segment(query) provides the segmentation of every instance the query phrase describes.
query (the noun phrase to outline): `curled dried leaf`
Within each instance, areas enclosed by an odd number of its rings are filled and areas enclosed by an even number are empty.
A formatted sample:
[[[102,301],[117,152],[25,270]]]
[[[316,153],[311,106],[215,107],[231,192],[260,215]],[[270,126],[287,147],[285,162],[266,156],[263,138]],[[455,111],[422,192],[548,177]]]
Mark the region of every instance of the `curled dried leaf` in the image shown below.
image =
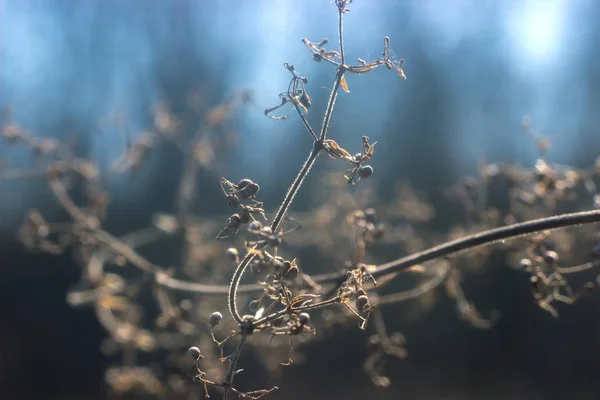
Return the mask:
[[[352,156],[346,150],[341,148],[334,140],[328,139],[324,141],[323,145],[329,156],[333,157],[332,158],[345,160],[350,162],[354,162]]]
[[[342,88],[346,93],[350,93],[346,79],[344,75],[342,75],[340,82]]]

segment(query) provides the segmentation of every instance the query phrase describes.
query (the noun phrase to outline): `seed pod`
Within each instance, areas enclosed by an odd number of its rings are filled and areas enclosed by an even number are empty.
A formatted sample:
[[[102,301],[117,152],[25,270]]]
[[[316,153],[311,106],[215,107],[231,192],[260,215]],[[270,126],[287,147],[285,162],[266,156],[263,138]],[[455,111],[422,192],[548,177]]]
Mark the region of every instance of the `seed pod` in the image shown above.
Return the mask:
[[[369,304],[369,300],[367,296],[366,295],[362,295],[356,298],[355,304],[356,308],[360,311],[364,311],[368,306]]]
[[[251,300],[249,304],[249,310],[252,312],[257,312],[260,307],[260,301],[258,300]]]
[[[382,223],[380,223],[376,225],[373,232],[373,238],[377,240],[382,239],[385,233],[385,225]]]
[[[366,292],[365,290],[361,288],[356,291],[356,297],[365,296],[366,296]]]
[[[238,214],[234,214],[228,218],[226,222],[226,224],[227,228],[234,229],[239,229],[239,228],[241,224],[241,219],[239,215]]]
[[[238,250],[232,247],[231,247],[227,249],[226,253],[228,258],[229,258],[233,261],[237,261],[239,258],[239,254]]]
[[[524,270],[529,270],[532,266],[532,261],[528,258],[524,258],[519,261],[519,268],[523,269]]]
[[[260,231],[262,228],[262,224],[260,221],[256,220],[249,223],[248,228],[250,230],[256,231]]]
[[[554,265],[558,262],[559,258],[558,254],[554,251],[546,251],[543,256],[545,262],[550,265]]]
[[[284,278],[287,280],[292,281],[298,277],[299,273],[299,269],[297,265],[294,264],[290,266],[290,267],[284,274]]]
[[[201,358],[201,352],[199,348],[195,346],[188,348],[188,354],[195,360],[197,360]]]
[[[260,190],[259,185],[248,179],[243,179],[236,185],[239,193],[238,192],[239,197],[243,199],[249,199],[254,197],[256,193]]]
[[[211,314],[209,318],[209,322],[212,328],[219,324],[223,317],[221,313],[217,311]]]
[[[592,282],[586,282],[583,287],[583,294],[587,296],[588,296],[594,293],[596,289],[596,287],[594,283]]]
[[[303,312],[303,313],[298,314],[298,322],[302,325],[307,325],[310,321],[310,315],[307,313]]]
[[[251,262],[250,267],[251,272],[257,274],[261,272],[263,264],[260,261],[260,260],[255,259]]]
[[[381,342],[379,337],[377,334],[370,335],[367,341],[367,353],[372,354],[381,350]]]
[[[364,215],[366,220],[371,223],[374,223],[376,219],[376,210],[372,208],[366,208],[368,209],[364,210]]]
[[[282,244],[282,240],[281,236],[277,235],[273,235],[275,236],[270,236],[270,237],[266,239],[267,243],[270,247],[277,247],[281,245]]]
[[[251,221],[251,217],[249,213],[246,211],[244,211],[241,216],[240,219],[241,224],[246,224],[250,222]]]
[[[539,277],[534,275],[535,276],[531,276],[530,281],[533,291],[537,293],[540,289],[542,285],[542,282],[541,282]]]
[[[367,165],[359,167],[358,173],[360,178],[363,179],[367,178],[373,174],[373,169],[370,165]]]
[[[238,190],[242,190],[243,189],[249,184],[255,183],[251,180],[246,178],[243,179],[241,179],[236,186]]]

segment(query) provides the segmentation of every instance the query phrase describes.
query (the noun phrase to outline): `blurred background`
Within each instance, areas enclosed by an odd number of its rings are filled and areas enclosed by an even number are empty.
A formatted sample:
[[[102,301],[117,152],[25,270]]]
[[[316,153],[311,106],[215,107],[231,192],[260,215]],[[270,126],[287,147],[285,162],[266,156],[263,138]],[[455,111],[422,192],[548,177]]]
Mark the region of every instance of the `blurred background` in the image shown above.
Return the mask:
[[[290,107],[277,112],[289,116],[283,122],[265,118],[264,109],[279,104],[278,94],[286,89],[291,76],[282,63],[291,62],[309,81],[307,89],[313,101],[307,119],[318,128],[334,77],[333,65],[313,61],[301,38],[317,42],[327,37],[333,50],[337,33],[337,11],[331,1],[156,0],[0,0],[0,106],[6,109],[1,124],[16,123],[37,136],[59,139],[106,171],[139,137],[158,128],[162,111],[178,124],[176,131],[189,139],[203,126],[206,110],[223,103],[232,95],[248,90],[252,100],[231,115],[232,139],[193,176],[197,186],[192,212],[202,218],[229,212],[218,185],[218,177],[250,178],[259,183],[268,214],[275,210],[311,148],[311,139]],[[405,59],[406,82],[384,68],[347,79],[350,93],[339,93],[329,135],[347,149],[358,149],[363,135],[379,143],[371,164],[376,172],[365,185],[381,203],[397,195],[397,182],[406,182],[435,208],[435,217],[425,228],[442,233],[458,221],[444,193],[461,179],[478,174],[480,162],[509,162],[531,168],[539,150],[520,125],[524,115],[530,115],[534,128],[551,142],[546,156],[555,163],[590,167],[599,153],[600,100],[600,7],[593,0],[420,1],[354,0],[345,19],[346,59],[372,61],[381,55],[384,35],[390,37],[394,58]],[[542,399],[600,399],[600,319],[597,296],[561,311],[558,321],[534,305],[527,280],[507,267],[502,256],[464,280],[474,302],[499,311],[502,318],[492,330],[477,330],[459,320],[452,303],[442,303],[426,314],[402,318],[409,305],[385,310],[391,331],[400,330],[407,336],[408,359],[389,361],[387,373],[393,386],[377,390],[362,371],[365,334],[357,329],[343,330],[305,348],[305,363],[284,370],[281,377],[271,382],[283,388],[273,398]],[[103,372],[115,361],[100,351],[106,333],[91,309],[73,309],[64,302],[68,288],[79,280],[81,270],[69,254],[53,256],[26,251],[15,235],[28,209],[39,208],[50,221],[66,220],[66,215],[50,195],[43,179],[6,179],[0,183],[0,390],[1,398],[96,399],[109,397]],[[150,225],[154,211],[173,213],[186,153],[178,140],[167,137],[165,145],[154,148],[137,175],[109,174],[104,182],[111,197],[105,228],[117,236]],[[342,180],[339,164],[323,156],[292,207],[299,214],[313,209],[320,190],[318,175],[336,170]],[[29,148],[0,143],[1,165],[25,170],[37,164]],[[154,249],[164,265],[176,264],[177,248],[167,243],[165,249]],[[375,257],[381,262],[399,255],[394,251]]]

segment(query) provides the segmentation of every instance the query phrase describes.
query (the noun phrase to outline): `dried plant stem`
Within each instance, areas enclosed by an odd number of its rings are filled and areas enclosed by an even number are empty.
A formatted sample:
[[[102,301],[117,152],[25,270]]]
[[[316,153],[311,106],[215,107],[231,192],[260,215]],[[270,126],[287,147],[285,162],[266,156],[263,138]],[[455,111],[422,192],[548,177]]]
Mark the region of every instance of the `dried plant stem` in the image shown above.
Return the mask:
[[[578,213],[566,214],[519,223],[486,231],[442,244],[429,249],[379,266],[371,273],[374,277],[378,277],[403,271],[417,264],[421,264],[438,258],[452,256],[478,247],[537,233],[541,231],[558,229],[600,222],[600,209]],[[203,285],[173,280],[169,280],[169,287],[175,290],[192,291],[201,294],[223,294],[227,288],[215,285]],[[313,281],[319,284],[335,283],[345,279],[347,270],[333,273],[312,276]],[[237,288],[238,293],[248,293],[263,290],[262,286],[254,285],[242,285]],[[208,286],[210,290],[204,291]]]
[[[313,146],[313,149],[288,191],[275,217],[271,226],[272,232],[276,232],[280,225],[285,215],[295,196],[299,190],[302,184],[304,179],[314,164],[322,147],[321,141],[316,141]],[[230,312],[235,320],[239,323],[244,322],[237,309],[236,299],[239,283],[248,265],[255,256],[253,253],[248,253],[240,263],[234,272],[229,289],[228,304]]]
[[[344,1],[340,7],[338,4],[338,32],[340,52],[341,65],[345,65],[345,52],[343,40],[343,16],[345,12],[345,8],[346,2]]]
[[[488,245],[502,241],[516,238],[547,230],[552,230],[580,225],[600,222],[600,210],[587,211],[560,215],[523,222],[489,230],[445,243],[424,251],[378,266],[377,270],[371,274],[376,277],[404,270],[414,265],[419,264],[442,257],[447,257],[482,246]],[[339,273],[338,279],[346,274]]]
[[[316,143],[319,140],[315,132],[308,122],[308,121],[297,103],[293,103],[294,106],[303,123],[313,138],[313,139]]]

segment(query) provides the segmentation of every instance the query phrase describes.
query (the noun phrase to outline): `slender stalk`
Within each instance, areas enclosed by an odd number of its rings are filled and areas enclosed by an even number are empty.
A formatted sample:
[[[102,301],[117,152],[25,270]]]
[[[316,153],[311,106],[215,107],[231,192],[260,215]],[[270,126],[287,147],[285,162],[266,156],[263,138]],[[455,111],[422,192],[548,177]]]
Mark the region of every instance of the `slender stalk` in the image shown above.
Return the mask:
[[[420,252],[378,266],[372,273],[373,277],[378,277],[403,271],[413,266],[440,258],[452,256],[475,248],[492,244],[505,240],[509,240],[547,230],[552,230],[600,222],[600,210],[593,210],[544,218],[515,224],[486,231],[442,244]],[[227,287],[215,285],[204,285],[178,281],[171,279],[167,284],[171,289],[195,292],[201,294],[223,294]],[[311,276],[312,280],[319,284],[335,283],[345,279],[347,270],[333,273]],[[236,292],[243,293],[249,293],[264,290],[260,285],[239,285]]]
[[[341,65],[345,65],[345,53],[343,41],[343,17],[346,6],[346,1],[342,1],[340,6],[339,4],[338,7],[338,24],[340,55],[341,61]]]
[[[331,118],[332,113],[340,86],[341,80],[343,76],[344,70],[340,65],[337,70],[334,85],[329,98],[325,114],[321,130],[320,139],[323,142],[326,138],[328,129]]]
[[[315,142],[319,140],[315,132],[308,122],[308,121],[297,103],[293,103],[294,106],[303,123],[313,138]]]
[[[479,247],[544,231],[600,222],[600,210],[589,211],[559,215],[510,225],[485,231],[454,240],[385,264],[379,265],[375,271],[371,273],[374,277],[381,276],[396,272],[400,272],[412,266],[443,257],[447,257]],[[334,282],[345,277],[346,271],[312,277],[318,283]]]

